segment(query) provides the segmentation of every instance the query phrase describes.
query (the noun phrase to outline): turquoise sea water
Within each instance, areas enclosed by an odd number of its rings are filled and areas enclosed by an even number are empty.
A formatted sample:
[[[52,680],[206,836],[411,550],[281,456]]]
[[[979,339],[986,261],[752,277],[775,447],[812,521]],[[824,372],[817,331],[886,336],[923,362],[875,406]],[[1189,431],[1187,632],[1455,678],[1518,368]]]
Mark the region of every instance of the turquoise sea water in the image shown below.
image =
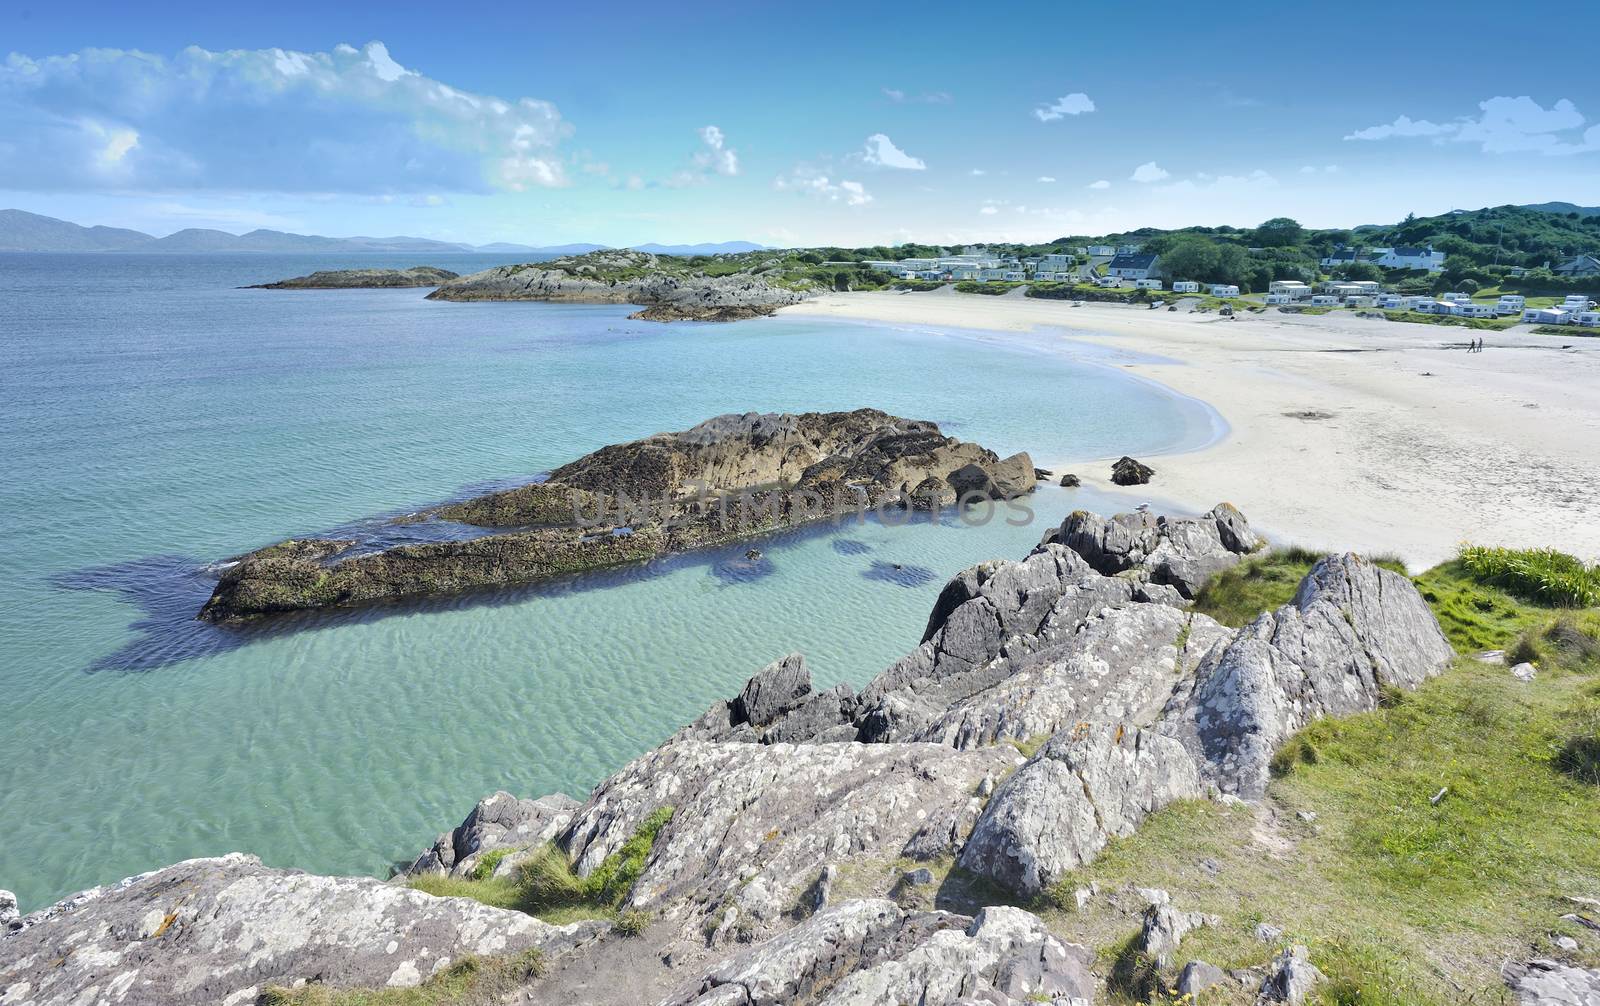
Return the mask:
[[[939,422],[947,433],[1040,458],[1170,450],[1209,436],[1207,411],[1115,370],[1068,359],[1037,337],[950,333],[781,318],[718,326],[628,322],[626,307],[429,303],[420,291],[248,291],[235,286],[351,264],[418,264],[411,258],[0,256],[0,823],[0,887],[15,889],[26,911],[72,891],[192,856],[247,850],[278,866],[379,874],[418,851],[496,787],[524,795],[583,791],[736,688],[760,665],[794,649],[805,652],[820,686],[863,682],[917,642],[933,597],[949,575],[978,560],[1023,555],[1048,525],[1094,496],[1045,487],[1032,499],[1032,526],[937,524],[823,526],[762,543],[768,561],[749,569],[738,546],[513,592],[296,619],[246,631],[201,625],[192,616],[211,591],[206,564],[283,537],[323,532],[535,474],[597,447],[731,412],[875,408]],[[437,263],[464,273],[499,260],[465,256]]]

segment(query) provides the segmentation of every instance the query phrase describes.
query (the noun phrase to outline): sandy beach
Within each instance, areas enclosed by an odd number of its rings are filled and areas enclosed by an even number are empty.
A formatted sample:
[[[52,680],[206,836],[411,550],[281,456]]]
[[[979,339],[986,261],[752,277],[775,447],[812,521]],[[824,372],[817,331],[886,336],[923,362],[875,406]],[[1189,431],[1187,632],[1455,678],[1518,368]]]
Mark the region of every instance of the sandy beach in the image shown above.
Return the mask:
[[[1067,351],[1086,343],[1125,352],[1100,358],[1212,406],[1230,427],[1226,435],[1204,449],[1149,459],[1157,474],[1150,485],[1122,491],[1109,483],[1109,459],[1070,456],[1071,430],[1040,430],[1035,463],[1138,502],[1163,500],[1199,510],[1223,500],[1235,503],[1278,543],[1398,554],[1416,570],[1451,557],[1461,542],[1558,547],[1592,560],[1600,557],[1600,339],[1398,323],[1336,315],[1243,314],[1236,320],[1142,308],[943,293],[838,293],[784,309],[784,314],[1044,334]],[[1484,352],[1467,353],[1467,341],[1482,335]]]

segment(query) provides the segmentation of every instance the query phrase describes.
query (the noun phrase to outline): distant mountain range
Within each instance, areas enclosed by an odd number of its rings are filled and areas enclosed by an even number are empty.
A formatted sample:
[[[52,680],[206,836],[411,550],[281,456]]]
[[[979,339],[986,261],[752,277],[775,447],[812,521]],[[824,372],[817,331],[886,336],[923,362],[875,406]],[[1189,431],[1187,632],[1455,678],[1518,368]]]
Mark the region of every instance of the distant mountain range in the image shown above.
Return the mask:
[[[610,247],[605,245],[583,243],[544,247],[501,242],[478,246],[405,236],[335,238],[258,229],[240,236],[219,230],[190,228],[159,238],[139,231],[99,226],[86,227],[63,220],[14,209],[0,210],[0,251],[37,252],[237,253],[242,252],[317,254],[388,253],[448,254],[467,253],[555,256],[581,254]],[[720,244],[678,245],[649,244],[637,246],[638,250],[667,255],[698,255],[762,250],[763,246],[748,242],[728,242]]]
[[[1521,208],[1537,211],[1564,214],[1576,212],[1581,216],[1587,216],[1600,215],[1600,207],[1583,207],[1567,202],[1548,202],[1537,204],[1523,204]]]

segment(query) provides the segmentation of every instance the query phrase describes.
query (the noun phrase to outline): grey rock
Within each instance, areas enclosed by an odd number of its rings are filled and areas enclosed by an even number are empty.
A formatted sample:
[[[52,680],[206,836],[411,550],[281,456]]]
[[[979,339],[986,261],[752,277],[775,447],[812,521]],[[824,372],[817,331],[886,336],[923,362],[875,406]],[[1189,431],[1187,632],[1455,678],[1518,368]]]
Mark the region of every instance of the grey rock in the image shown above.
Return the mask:
[[[1284,931],[1281,927],[1267,923],[1258,923],[1253,933],[1258,941],[1269,944],[1277,942],[1284,935]]]
[[[433,287],[460,278],[458,273],[428,265],[405,269],[361,269],[318,271],[307,275],[249,287],[249,289],[331,289]]]
[[[812,691],[811,675],[801,654],[789,654],[764,668],[749,680],[740,694],[731,704],[730,711],[736,723],[746,723],[758,728],[770,723],[782,714],[799,706]]]
[[[1078,552],[1097,571],[1108,576],[1134,571],[1153,583],[1171,586],[1190,599],[1211,576],[1235,564],[1244,556],[1265,544],[1237,509],[1224,502],[1198,519],[1174,520],[1145,513],[1120,514],[1108,519],[1085,511],[1075,511],[1063,522],[1054,539]]]
[[[1101,722],[1058,732],[1037,755],[1001,784],[985,808],[957,862],[963,867],[1020,893],[1035,894],[1047,888],[1067,872],[1093,859],[1111,837],[1130,835],[1149,813],[1177,799],[1199,797],[1204,792],[1194,763],[1180,745],[1167,737]]]
[[[1089,951],[1054,938],[1035,915],[1011,907],[987,908],[974,918],[944,913],[906,913],[887,900],[842,902],[788,931],[721,962],[662,1002],[662,1006],[790,1006],[874,1006],[893,1003],[946,1006],[968,1003],[1002,1004],[1059,1000],[1088,1003],[1094,990]]]
[[[1308,949],[1302,945],[1295,945],[1280,952],[1274,959],[1258,996],[1258,1003],[1286,1003],[1290,1006],[1301,1006],[1316,984],[1324,980],[1323,974],[1310,962]]]
[[[1198,994],[1225,981],[1228,977],[1221,968],[1201,960],[1195,960],[1187,963],[1180,974],[1176,986],[1179,993],[1193,997],[1198,1001]]]
[[[560,841],[584,876],[620,847],[655,808],[669,804],[676,808],[671,822],[662,830],[629,899],[637,907],[685,903],[702,915],[718,911],[725,902],[736,904],[751,926],[775,925],[798,905],[821,869],[845,856],[952,855],[969,833],[982,807],[974,792],[985,775],[999,775],[1012,765],[1014,750],[959,751],[930,744],[869,745],[849,743],[757,745],[677,739],[640,758],[597,787]]]
[[[1537,674],[1537,666],[1530,662],[1521,662],[1510,667],[1509,673],[1514,677],[1523,682],[1530,682],[1534,680]]]
[[[948,484],[958,498],[969,499],[975,496],[997,500],[1013,499],[1034,491],[1037,481],[1031,459],[1027,453],[1022,452],[994,462],[968,464],[948,475]]]
[[[18,920],[20,916],[17,899],[14,893],[8,890],[0,889],[0,928],[9,928],[10,924]]]
[[[557,928],[518,912],[494,909],[463,898],[439,898],[370,878],[326,877],[264,867],[255,857],[234,853],[220,858],[191,860],[86,892],[27,917],[24,927],[0,939],[0,984],[6,1005],[158,1003],[174,1006],[253,1003],[267,985],[313,980],[335,987],[414,986],[463,955],[508,954],[536,948],[555,956],[599,935],[605,924],[592,922]]]
[[[433,873],[460,876],[471,874],[484,853],[501,848],[532,849],[552,840],[567,826],[579,804],[563,794],[548,795],[537,799],[519,799],[502,790],[480,801],[457,828],[440,836],[431,848],[420,855],[404,872],[409,875]],[[515,866],[515,859],[508,855],[497,864],[494,875],[506,876]]]
[[[1179,910],[1169,904],[1152,904],[1143,915],[1139,946],[1142,954],[1165,965],[1169,963],[1173,952],[1178,949],[1184,936],[1195,929],[1205,926],[1217,924],[1217,918],[1203,913]]]
[[[1510,990],[1516,995],[1519,1006],[1600,1006],[1600,970],[1578,968],[1556,961],[1541,958],[1509,965],[1501,972]]]
[[[903,876],[905,883],[915,886],[925,886],[933,884],[936,878],[932,871],[925,867],[920,867],[907,872]]]
[[[1559,948],[1569,953],[1574,953],[1578,951],[1580,946],[1577,940],[1569,936],[1563,935],[1559,935],[1555,937],[1554,941]]]
[[[1060,486],[1070,488],[1081,486],[1081,480],[1076,474],[1068,473],[1062,476],[1059,482]]]
[[[1351,554],[1322,559],[1302,582],[1292,603],[1256,619],[1225,645],[1213,648],[1169,703],[1160,730],[1181,740],[1202,767],[1205,777],[1223,792],[1257,800],[1266,788],[1269,760],[1278,745],[1311,720],[1326,715],[1346,715],[1376,708],[1384,686],[1411,689],[1447,667],[1455,655],[1428,606],[1408,579]]]

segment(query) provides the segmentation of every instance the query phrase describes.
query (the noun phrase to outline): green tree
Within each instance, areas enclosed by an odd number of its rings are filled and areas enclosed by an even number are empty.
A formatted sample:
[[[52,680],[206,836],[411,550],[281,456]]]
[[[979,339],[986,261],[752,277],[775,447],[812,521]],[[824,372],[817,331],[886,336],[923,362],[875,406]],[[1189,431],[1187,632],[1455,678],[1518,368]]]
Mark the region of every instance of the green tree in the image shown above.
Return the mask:
[[[1194,235],[1178,235],[1165,242],[1165,250],[1161,252],[1160,268],[1164,275],[1174,280],[1190,280],[1209,282],[1217,270],[1218,258],[1218,245],[1210,239]]]
[[[1356,261],[1345,266],[1339,271],[1343,279],[1354,281],[1379,281],[1383,279],[1382,270],[1374,263],[1363,261]]]
[[[1267,220],[1256,229],[1254,235],[1254,243],[1263,247],[1292,247],[1300,244],[1304,237],[1304,229],[1294,218],[1278,217]]]

